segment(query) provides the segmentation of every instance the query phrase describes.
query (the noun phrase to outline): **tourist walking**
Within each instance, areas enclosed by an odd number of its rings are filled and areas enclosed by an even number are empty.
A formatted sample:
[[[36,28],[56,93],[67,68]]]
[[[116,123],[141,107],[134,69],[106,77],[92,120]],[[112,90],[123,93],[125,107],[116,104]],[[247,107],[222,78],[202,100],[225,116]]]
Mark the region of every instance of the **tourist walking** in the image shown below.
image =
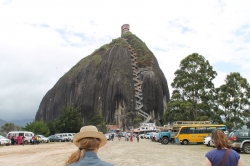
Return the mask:
[[[228,166],[242,166],[242,159],[241,161],[240,156],[237,152],[232,149],[231,150],[231,146],[222,130],[213,130],[211,134],[211,139],[215,146],[215,149],[209,151],[205,156],[206,157],[205,166],[215,166],[219,165]]]
[[[113,164],[106,162],[101,160],[97,155],[99,148],[104,146],[107,142],[106,136],[101,132],[98,132],[97,128],[94,126],[85,126],[80,129],[80,130],[74,137],[73,142],[78,148],[76,152],[72,153],[66,163],[67,166],[78,166],[82,165],[91,166],[113,166]]]

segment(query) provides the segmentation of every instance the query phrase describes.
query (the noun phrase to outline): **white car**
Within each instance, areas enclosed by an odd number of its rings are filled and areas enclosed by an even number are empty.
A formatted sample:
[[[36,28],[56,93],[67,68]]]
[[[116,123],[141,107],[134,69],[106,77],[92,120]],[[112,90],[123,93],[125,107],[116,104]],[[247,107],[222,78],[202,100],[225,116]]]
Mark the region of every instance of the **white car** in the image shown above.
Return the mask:
[[[45,143],[49,143],[50,142],[48,138],[42,135],[37,135],[38,138],[40,142]]]
[[[11,140],[6,138],[2,136],[0,136],[0,145],[10,145],[11,144]]]
[[[145,139],[149,139],[150,137],[149,133],[146,133],[144,136]]]
[[[74,133],[64,133],[67,137],[68,141],[71,141],[72,142],[74,137]]]
[[[210,136],[206,136],[208,137],[204,137],[203,144],[207,145],[208,146],[214,147],[214,145],[212,141]]]

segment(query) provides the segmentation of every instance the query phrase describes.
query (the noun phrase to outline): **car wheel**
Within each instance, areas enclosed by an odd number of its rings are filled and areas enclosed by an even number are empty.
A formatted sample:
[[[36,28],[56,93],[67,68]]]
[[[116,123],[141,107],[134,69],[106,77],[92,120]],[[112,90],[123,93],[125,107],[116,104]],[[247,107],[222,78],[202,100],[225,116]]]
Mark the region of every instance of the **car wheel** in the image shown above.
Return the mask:
[[[188,145],[188,140],[183,140],[182,143],[184,145]]]
[[[162,143],[163,144],[168,144],[169,143],[169,139],[167,138],[163,138]]]
[[[27,139],[26,141],[25,139],[24,144],[26,144],[27,146],[28,142]]]
[[[242,151],[239,149],[234,149],[236,152],[240,153]]]
[[[242,149],[244,153],[249,154],[250,154],[250,143],[246,143],[244,144]]]

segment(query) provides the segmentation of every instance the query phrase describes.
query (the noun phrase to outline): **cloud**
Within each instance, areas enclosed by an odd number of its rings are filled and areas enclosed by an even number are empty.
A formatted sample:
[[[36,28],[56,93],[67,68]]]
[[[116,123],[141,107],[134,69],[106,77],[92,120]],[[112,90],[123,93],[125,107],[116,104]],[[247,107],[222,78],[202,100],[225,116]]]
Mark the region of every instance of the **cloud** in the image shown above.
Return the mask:
[[[0,5],[0,99],[1,103],[0,110],[1,119],[9,120],[16,119],[33,118],[45,93],[52,88],[59,78],[80,60],[104,44],[110,43],[112,39],[120,37],[121,25],[126,23],[130,24],[130,30],[146,43],[149,48],[155,55],[172,91],[170,84],[173,80],[175,71],[179,68],[180,61],[188,55],[196,52],[204,56],[219,74],[214,81],[216,86],[222,85],[226,75],[233,71],[238,71],[249,80],[250,62],[250,47],[249,40],[250,34],[249,21],[250,2],[246,0],[239,2],[231,0],[225,1],[209,0],[205,1],[193,0],[187,2],[180,0],[167,1],[163,0],[155,1],[151,0],[139,1],[128,0],[123,2],[112,0],[101,1],[95,0],[75,0],[74,2],[65,0],[56,1],[42,0],[19,0],[3,1]]]

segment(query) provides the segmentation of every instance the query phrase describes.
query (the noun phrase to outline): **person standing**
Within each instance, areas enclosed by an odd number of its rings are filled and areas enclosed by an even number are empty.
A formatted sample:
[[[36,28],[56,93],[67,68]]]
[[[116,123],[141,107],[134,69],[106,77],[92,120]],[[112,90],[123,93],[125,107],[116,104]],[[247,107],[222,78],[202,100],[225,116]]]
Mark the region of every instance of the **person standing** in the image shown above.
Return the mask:
[[[35,134],[32,138],[33,143],[35,146],[36,142],[36,136]]]
[[[18,145],[20,145],[22,141],[22,137],[19,133],[18,140]]]
[[[112,142],[114,139],[114,133],[112,133],[111,136]]]
[[[139,142],[139,134],[137,134],[136,139],[137,137],[137,142]]]
[[[242,166],[242,161],[239,154],[231,148],[231,146],[222,130],[213,130],[211,134],[211,139],[215,146],[215,149],[214,149],[210,151],[205,155],[206,159],[205,162],[205,166],[221,166],[219,165],[228,166]]]
[[[118,133],[118,139],[120,142],[121,137]]]
[[[23,134],[22,139],[22,144],[24,147],[25,141],[25,136]]]
[[[16,134],[14,136],[14,144],[16,145],[18,142],[18,138]]]
[[[14,145],[15,143],[14,136],[12,136],[11,139],[11,144]]]
[[[98,132],[97,128],[94,126],[83,126],[80,130],[74,137],[73,142],[77,147],[78,148],[76,152],[72,153],[68,160],[66,161],[66,165],[69,166],[78,166],[82,165],[91,166],[115,166],[112,164],[101,160],[97,155],[99,148],[104,146],[107,142],[106,136],[101,132]]]

